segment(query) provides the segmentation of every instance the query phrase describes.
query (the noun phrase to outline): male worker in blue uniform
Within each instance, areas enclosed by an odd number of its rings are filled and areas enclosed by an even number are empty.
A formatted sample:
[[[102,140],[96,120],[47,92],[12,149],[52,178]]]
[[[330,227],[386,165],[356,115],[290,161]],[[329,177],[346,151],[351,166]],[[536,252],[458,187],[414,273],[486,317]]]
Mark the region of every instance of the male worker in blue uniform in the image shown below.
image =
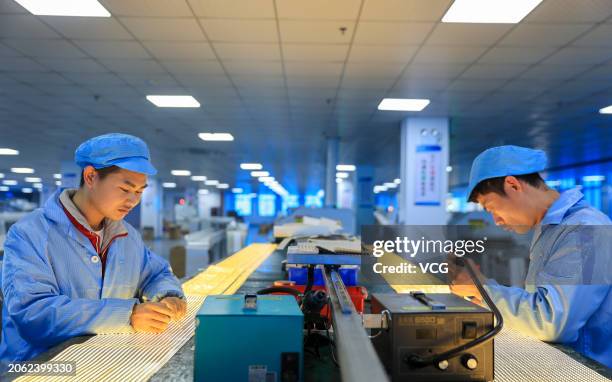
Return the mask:
[[[156,174],[156,170],[149,161],[149,151],[142,139],[124,134],[107,134],[90,139],[79,146],[75,153],[76,163],[83,169],[80,189],[58,191],[40,208],[31,213],[12,226],[6,238],[2,283],[4,297],[2,335],[0,346],[0,374],[12,362],[29,360],[53,346],[72,337],[90,334],[131,332],[163,332],[171,319],[180,319],[186,313],[186,305],[181,287],[166,261],[146,248],[138,231],[122,220],[140,201],[148,176]]]
[[[612,252],[611,221],[606,215],[588,205],[579,189],[573,189],[560,193],[547,187],[538,173],[546,169],[547,159],[544,152],[516,146],[500,146],[483,151],[473,162],[468,190],[469,200],[478,203],[493,216],[496,225],[522,234],[534,230],[530,251],[530,262],[524,289],[499,285],[493,280],[485,280],[485,288],[503,315],[505,325],[545,341],[567,343],[582,354],[612,368]],[[462,271],[451,286],[453,292],[460,295],[481,297]]]

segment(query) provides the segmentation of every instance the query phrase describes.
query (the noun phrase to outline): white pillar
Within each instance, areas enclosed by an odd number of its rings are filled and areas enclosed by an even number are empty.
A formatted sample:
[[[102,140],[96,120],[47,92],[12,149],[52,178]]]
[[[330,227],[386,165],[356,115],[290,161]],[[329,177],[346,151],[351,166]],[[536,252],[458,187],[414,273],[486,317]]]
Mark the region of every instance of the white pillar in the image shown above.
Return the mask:
[[[147,181],[147,187],[143,192],[140,204],[140,228],[149,227],[153,227],[153,233],[155,238],[161,238],[163,235],[163,226],[162,222],[163,212],[163,189],[159,180],[150,176]]]
[[[336,166],[338,162],[339,142],[339,138],[335,137],[333,138],[327,138],[326,145],[327,145],[326,156],[325,190],[325,207],[336,206],[337,185],[335,181]]]
[[[406,118],[401,125],[401,158],[400,175],[401,181],[399,199],[399,224],[416,225],[443,225],[447,223],[446,200],[448,189],[448,178],[446,170],[449,160],[449,118]]]

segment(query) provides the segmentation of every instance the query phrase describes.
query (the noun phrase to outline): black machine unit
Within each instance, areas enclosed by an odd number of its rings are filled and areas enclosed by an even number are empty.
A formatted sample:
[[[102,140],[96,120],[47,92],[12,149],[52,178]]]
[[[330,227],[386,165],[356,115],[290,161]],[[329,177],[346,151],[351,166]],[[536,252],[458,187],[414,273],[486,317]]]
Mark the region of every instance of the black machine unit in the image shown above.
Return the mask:
[[[424,294],[419,292],[408,294],[373,294],[371,309],[373,314],[383,314],[387,316],[387,329],[373,330],[373,343],[381,360],[394,382],[408,381],[492,381],[494,376],[494,360],[493,339],[489,340],[474,347],[458,351],[454,356],[430,362],[435,356],[467,344],[493,330],[493,313],[489,310],[452,294]]]

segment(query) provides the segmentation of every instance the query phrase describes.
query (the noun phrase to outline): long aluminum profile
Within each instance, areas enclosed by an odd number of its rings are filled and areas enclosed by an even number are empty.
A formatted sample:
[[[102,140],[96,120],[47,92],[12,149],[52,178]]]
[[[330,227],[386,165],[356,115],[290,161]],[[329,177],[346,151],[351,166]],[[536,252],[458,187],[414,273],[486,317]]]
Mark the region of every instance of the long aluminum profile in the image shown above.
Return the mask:
[[[343,288],[336,288],[332,279],[331,273],[336,271],[326,269],[323,273],[325,284],[329,294],[335,340],[342,382],[356,382],[389,381],[388,377],[369,338],[364,329],[361,316],[356,310],[349,298],[351,313],[344,312],[341,302],[343,296],[337,296]],[[341,283],[341,278],[336,274]]]

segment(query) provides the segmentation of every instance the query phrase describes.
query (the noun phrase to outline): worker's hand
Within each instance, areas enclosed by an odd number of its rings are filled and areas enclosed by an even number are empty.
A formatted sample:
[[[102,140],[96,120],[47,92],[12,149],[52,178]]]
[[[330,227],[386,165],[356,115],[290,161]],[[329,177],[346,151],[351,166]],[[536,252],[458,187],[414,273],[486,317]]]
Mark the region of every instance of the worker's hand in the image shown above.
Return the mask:
[[[137,304],[133,307],[130,322],[130,323],[136,332],[157,333],[163,332],[167,327],[173,314],[173,311],[167,307],[167,305],[160,302],[149,302],[145,303]]]
[[[482,304],[482,297],[470,275],[466,269],[458,266],[453,262],[449,261],[449,264],[451,264],[449,272],[450,282],[449,284],[451,292],[462,297],[472,297],[472,301],[479,304]],[[481,283],[485,283],[485,277],[480,271],[479,266],[470,259],[465,259],[465,261],[469,262]]]
[[[475,285],[471,284],[462,283],[460,282],[456,284],[454,280],[450,285],[451,292],[459,296],[464,297],[469,297],[473,302],[478,304],[482,304],[482,297]]]
[[[175,320],[181,319],[185,316],[187,309],[187,305],[185,301],[179,298],[175,297],[165,297],[160,302],[166,306],[172,313],[171,318]]]

